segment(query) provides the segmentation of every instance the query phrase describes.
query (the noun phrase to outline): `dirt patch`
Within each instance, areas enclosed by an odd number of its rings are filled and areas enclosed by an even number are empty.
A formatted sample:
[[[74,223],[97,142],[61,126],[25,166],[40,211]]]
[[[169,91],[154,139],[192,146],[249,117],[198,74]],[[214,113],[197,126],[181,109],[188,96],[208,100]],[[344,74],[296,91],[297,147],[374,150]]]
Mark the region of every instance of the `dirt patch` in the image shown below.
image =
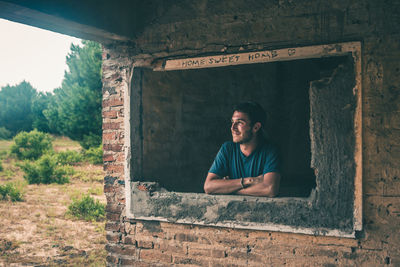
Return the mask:
[[[101,178],[103,175],[102,166],[89,164],[74,167],[79,175],[73,176],[68,184],[60,185],[55,184],[45,185],[27,185],[23,178],[23,174],[15,164],[13,160],[9,161],[3,161],[4,170],[0,174],[0,184],[11,182],[19,185],[24,193],[24,202],[16,202],[0,201],[0,266],[105,266],[106,253],[105,248],[106,241],[105,234],[105,222],[88,222],[76,219],[65,214],[74,197],[78,197],[84,194],[89,194],[103,203],[107,202],[103,193],[103,183]]]

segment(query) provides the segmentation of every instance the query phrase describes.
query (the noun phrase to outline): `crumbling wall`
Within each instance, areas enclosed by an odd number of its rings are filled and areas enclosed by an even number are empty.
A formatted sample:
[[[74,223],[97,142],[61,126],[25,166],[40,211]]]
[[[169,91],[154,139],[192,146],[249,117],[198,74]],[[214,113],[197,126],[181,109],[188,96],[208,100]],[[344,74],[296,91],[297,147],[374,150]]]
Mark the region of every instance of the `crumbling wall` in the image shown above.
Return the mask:
[[[176,3],[158,5],[156,18],[139,34],[135,44],[113,44],[104,48],[103,62],[103,125],[104,157],[106,174],[105,181],[105,191],[107,199],[107,260],[109,265],[152,266],[156,265],[245,266],[316,265],[335,266],[350,265],[395,266],[400,265],[400,219],[399,215],[400,197],[400,71],[398,63],[400,59],[399,6],[397,2],[363,1],[307,2],[285,1],[274,2],[270,1],[198,1],[192,4]],[[349,40],[362,40],[362,62],[363,184],[364,218],[363,231],[355,238],[318,237],[296,234],[175,224],[170,222],[155,222],[129,219],[125,218],[124,151],[124,101],[129,101],[124,93],[130,87],[132,66],[140,61],[169,56],[191,56],[224,51],[236,52],[281,47],[290,47],[313,44],[341,42]]]

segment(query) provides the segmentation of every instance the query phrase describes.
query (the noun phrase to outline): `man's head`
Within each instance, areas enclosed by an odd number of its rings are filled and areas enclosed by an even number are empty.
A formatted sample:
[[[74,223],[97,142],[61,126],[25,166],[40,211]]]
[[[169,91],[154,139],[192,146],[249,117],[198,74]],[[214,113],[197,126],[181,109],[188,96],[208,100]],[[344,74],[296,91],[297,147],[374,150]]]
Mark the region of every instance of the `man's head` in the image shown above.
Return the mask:
[[[262,129],[265,124],[266,118],[266,114],[264,110],[258,103],[252,102],[244,102],[235,106],[233,110],[232,123],[231,129],[233,140],[233,142],[242,144],[250,142],[254,138],[258,136],[262,135]]]

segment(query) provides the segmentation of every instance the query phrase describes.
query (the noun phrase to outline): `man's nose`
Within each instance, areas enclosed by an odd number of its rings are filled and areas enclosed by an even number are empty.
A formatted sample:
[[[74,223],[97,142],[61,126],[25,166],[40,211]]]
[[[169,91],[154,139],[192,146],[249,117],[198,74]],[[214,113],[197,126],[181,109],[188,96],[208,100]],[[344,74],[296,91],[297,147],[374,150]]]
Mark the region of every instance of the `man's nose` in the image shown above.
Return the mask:
[[[237,124],[236,123],[232,123],[231,128],[231,130],[237,130]]]

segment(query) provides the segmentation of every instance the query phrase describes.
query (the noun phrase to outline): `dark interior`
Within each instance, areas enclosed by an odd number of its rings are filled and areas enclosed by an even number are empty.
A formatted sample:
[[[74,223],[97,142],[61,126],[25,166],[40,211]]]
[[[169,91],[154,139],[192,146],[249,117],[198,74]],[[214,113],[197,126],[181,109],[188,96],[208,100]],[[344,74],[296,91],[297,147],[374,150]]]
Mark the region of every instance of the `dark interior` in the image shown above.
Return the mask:
[[[133,169],[133,180],[158,182],[160,186],[170,191],[202,193],[204,180],[215,156],[224,141],[231,140],[230,129],[230,122],[233,106],[239,102],[251,100],[260,103],[267,112],[267,138],[277,145],[280,151],[282,162],[282,175],[280,196],[290,196],[307,197],[315,186],[314,170],[310,168],[311,150],[309,131],[310,108],[309,95],[310,82],[330,76],[339,64],[352,58],[346,56],[300,60],[205,69],[159,72],[143,69],[142,73],[140,118],[142,122],[140,142],[143,151],[141,168]]]

